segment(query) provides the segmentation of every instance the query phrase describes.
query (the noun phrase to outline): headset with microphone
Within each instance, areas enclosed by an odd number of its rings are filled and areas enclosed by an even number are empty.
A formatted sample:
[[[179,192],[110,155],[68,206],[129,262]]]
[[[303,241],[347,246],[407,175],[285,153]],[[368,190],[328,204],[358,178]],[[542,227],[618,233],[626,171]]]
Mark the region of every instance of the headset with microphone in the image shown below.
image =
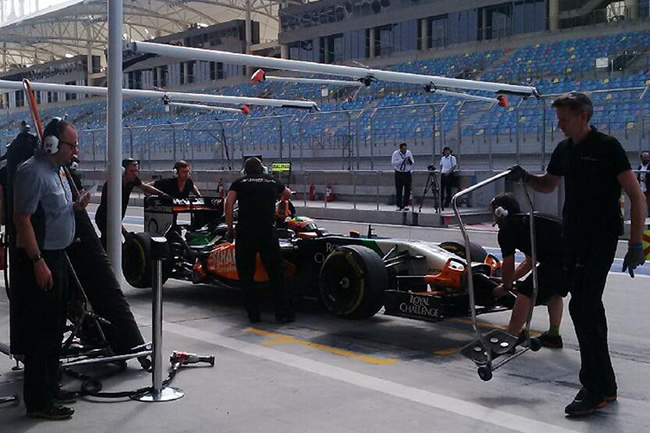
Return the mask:
[[[507,217],[509,214],[508,210],[502,207],[503,206],[499,206],[494,209],[494,214],[495,214],[497,218],[501,219]]]
[[[48,154],[53,155],[59,152],[60,145],[60,135],[66,123],[62,119],[58,117],[54,117],[46,126],[43,133],[43,139],[42,146],[44,151]]]

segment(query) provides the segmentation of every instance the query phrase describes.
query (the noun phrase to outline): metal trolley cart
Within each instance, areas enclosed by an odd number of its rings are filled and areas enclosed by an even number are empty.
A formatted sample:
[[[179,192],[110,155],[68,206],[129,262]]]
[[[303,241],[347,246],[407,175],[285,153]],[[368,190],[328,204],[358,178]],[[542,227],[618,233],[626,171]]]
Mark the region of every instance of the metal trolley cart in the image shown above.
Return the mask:
[[[474,362],[478,367],[478,376],[485,381],[489,381],[492,377],[493,371],[529,350],[537,351],[542,347],[539,339],[530,337],[530,325],[538,291],[536,244],[534,221],[534,209],[532,201],[526,187],[522,184],[530,209],[530,233],[532,256],[533,291],[531,308],[528,314],[525,331],[526,341],[521,341],[518,336],[514,336],[503,330],[496,329],[484,334],[478,329],[474,285],[470,267],[466,267],[468,274],[468,286],[472,325],[478,339],[463,347],[461,354]],[[460,198],[480,188],[504,178],[510,174],[509,169],[456,193],[452,199],[452,206],[455,214],[459,221],[460,228],[464,239],[467,263],[471,263],[471,252],[469,236],[458,209],[457,203]],[[497,358],[501,359],[496,362]]]

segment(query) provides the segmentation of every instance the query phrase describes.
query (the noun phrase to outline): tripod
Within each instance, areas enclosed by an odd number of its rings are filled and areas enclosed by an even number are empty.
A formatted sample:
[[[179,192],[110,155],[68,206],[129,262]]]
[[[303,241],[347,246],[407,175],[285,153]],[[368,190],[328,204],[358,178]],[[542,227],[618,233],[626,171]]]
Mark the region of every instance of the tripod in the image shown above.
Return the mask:
[[[433,197],[434,203],[434,208],[437,214],[441,212],[440,203],[440,191],[438,182],[435,170],[429,170],[424,190],[423,191],[419,207],[419,212],[421,212],[424,200],[426,196],[427,192],[431,191]]]

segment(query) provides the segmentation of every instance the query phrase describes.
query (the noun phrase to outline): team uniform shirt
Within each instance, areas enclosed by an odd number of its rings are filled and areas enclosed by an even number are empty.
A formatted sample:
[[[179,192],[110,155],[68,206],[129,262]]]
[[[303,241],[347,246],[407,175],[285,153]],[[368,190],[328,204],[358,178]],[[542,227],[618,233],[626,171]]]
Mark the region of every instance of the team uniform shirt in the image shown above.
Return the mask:
[[[161,179],[154,182],[153,185],[156,188],[172,197],[181,199],[188,198],[194,189],[194,184],[192,179],[188,178],[185,182],[183,190],[178,189],[178,178],[168,178],[166,179]]]
[[[53,166],[45,155],[37,154],[20,165],[16,173],[14,185],[14,213],[31,214],[31,220],[39,247],[46,251],[61,250],[67,248],[74,240],[75,224],[72,194],[69,182],[62,166]],[[23,247],[22,239],[17,238],[17,246]]]
[[[565,203],[563,211],[565,246],[578,250],[588,248],[594,241],[602,242],[604,236],[618,237],[622,226],[622,217],[619,203],[621,187],[616,177],[621,173],[632,169],[623,148],[617,139],[602,133],[593,128],[582,142],[575,144],[571,138],[566,139],[559,143],[552,155],[547,170],[549,174],[565,177]]]
[[[536,258],[538,263],[552,263],[562,262],[564,249],[562,238],[562,221],[555,217],[546,215],[541,215],[535,214],[534,219],[536,238]],[[530,216],[527,214],[516,214],[508,217],[499,227],[498,241],[503,257],[513,256],[517,249],[528,256],[532,256],[532,252],[530,236]]]
[[[278,180],[269,175],[263,174],[259,175],[245,176],[234,181],[231,185],[229,190],[237,193],[237,198],[239,205],[238,218],[237,225],[238,235],[243,232],[247,232],[266,233],[274,228],[275,222],[275,205],[280,195],[286,187]]]
[[[442,156],[441,159],[440,163],[441,171],[442,174],[448,174],[453,172],[454,171],[457,164],[457,160],[455,156],[451,155],[447,156]]]
[[[396,150],[393,154],[391,159],[391,163],[395,171],[402,172],[411,172],[414,161],[411,151],[407,149],[405,153],[403,153],[399,150]],[[410,157],[411,165],[406,162]]]
[[[102,233],[106,233],[107,223],[107,208],[108,186],[108,182],[105,182],[102,189],[101,201],[99,206],[96,211],[95,220],[98,227]],[[142,185],[142,182],[137,176],[134,181],[122,185],[122,219],[124,218],[128,205],[131,193],[134,187]]]

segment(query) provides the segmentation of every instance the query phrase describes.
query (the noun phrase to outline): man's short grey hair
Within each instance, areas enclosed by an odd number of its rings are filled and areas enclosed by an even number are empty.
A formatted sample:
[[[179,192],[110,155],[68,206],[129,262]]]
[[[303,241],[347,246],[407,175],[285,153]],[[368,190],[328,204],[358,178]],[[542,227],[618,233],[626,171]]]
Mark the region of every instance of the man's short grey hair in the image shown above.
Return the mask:
[[[593,114],[593,105],[591,99],[584,93],[573,91],[562,95],[555,99],[552,104],[552,108],[568,108],[573,111],[585,112],[587,115],[587,120],[589,121]]]

